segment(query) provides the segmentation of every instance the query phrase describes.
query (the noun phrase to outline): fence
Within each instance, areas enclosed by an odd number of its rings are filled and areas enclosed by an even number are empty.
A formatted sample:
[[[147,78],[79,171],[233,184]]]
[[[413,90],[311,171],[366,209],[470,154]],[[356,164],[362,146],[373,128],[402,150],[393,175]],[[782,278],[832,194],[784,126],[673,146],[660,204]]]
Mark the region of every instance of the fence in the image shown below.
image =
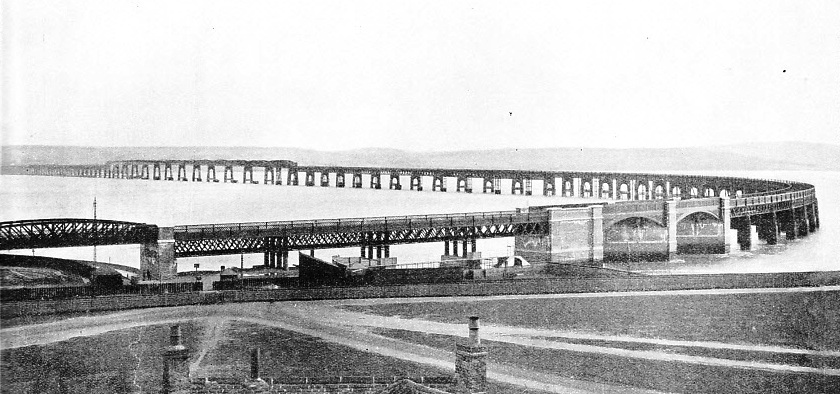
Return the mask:
[[[840,272],[800,272],[794,273],[679,275],[617,278],[579,279],[537,278],[531,279],[472,281],[467,282],[400,285],[378,285],[347,287],[284,288],[267,290],[168,293],[143,295],[118,295],[103,297],[8,302],[0,310],[0,318],[10,318],[61,313],[103,311],[170,306],[238,302],[292,301],[307,300],[379,298],[474,296],[611,292],[714,289],[832,286],[840,285]]]
[[[47,300],[102,296],[117,295],[148,295],[202,291],[203,287],[202,282],[180,282],[178,283],[153,283],[114,287],[82,286],[43,287],[27,288],[0,289],[0,302],[29,300]]]

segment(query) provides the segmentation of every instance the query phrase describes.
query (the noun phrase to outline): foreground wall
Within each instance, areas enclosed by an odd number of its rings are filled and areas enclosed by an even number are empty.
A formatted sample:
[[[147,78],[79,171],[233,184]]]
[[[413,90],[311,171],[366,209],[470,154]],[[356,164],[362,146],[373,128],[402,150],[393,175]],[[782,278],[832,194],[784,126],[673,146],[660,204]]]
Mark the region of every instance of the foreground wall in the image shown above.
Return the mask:
[[[708,289],[798,287],[840,285],[840,272],[803,272],[797,273],[730,274],[706,275],[680,275],[598,279],[529,279],[441,284],[394,285],[386,286],[302,288],[269,290],[201,292],[174,294],[109,296],[63,300],[41,301],[26,301],[3,303],[0,313],[2,319],[62,313],[89,312],[186,305],[244,302],[337,299],[420,297],[445,296],[473,296],[602,292]]]

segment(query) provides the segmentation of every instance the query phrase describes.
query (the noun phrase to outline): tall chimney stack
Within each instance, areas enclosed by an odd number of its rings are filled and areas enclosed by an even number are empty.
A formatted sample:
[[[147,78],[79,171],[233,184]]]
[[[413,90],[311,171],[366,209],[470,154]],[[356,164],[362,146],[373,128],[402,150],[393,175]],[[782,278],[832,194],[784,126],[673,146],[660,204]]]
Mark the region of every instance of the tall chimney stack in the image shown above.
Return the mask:
[[[189,366],[187,362],[188,356],[188,352],[181,342],[181,329],[179,325],[174,325],[170,327],[170,341],[164,352],[163,393],[188,393],[190,389],[189,382]]]
[[[481,394],[487,392],[486,385],[486,363],[487,349],[481,346],[479,332],[479,318],[474,316],[469,318],[469,336],[466,343],[456,343],[456,359],[457,389],[458,393],[467,394]]]

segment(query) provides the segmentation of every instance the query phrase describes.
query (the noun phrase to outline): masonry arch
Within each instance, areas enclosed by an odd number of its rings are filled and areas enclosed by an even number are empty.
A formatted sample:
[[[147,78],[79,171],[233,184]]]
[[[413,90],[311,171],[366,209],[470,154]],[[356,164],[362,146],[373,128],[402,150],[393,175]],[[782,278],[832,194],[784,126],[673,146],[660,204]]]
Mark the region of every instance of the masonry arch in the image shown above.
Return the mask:
[[[677,236],[712,236],[716,237],[722,234],[723,228],[723,224],[719,217],[707,211],[694,211],[681,215],[677,223]]]
[[[649,218],[643,217],[629,217],[621,220],[609,225],[605,233],[605,242],[660,242],[664,240],[666,228],[665,226]]]

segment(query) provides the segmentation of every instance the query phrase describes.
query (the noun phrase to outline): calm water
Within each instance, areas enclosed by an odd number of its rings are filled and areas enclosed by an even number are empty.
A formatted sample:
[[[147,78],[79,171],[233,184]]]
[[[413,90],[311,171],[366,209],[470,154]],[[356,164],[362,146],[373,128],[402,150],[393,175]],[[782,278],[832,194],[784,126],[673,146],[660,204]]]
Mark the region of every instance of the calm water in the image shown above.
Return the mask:
[[[94,196],[98,202],[97,218],[142,222],[166,226],[187,224],[420,214],[502,210],[561,202],[557,197],[496,195],[381,190],[234,184],[47,177],[0,176],[0,221],[59,217],[92,218]],[[840,218],[840,173],[836,172],[708,173],[708,174],[789,179],[813,183],[817,188],[820,205],[821,230],[806,238],[773,246],[759,245],[754,251],[742,252],[735,246],[730,256],[689,256],[667,263],[650,263],[620,267],[661,273],[708,272],[741,272],[835,270],[840,266],[836,258],[840,253],[839,233],[837,223]],[[414,263],[439,259],[444,247],[438,243],[393,246],[390,254],[402,263]],[[140,245],[97,247],[97,260],[139,267]],[[194,263],[199,263],[201,269],[217,269],[222,265],[240,265],[240,255],[178,259],[179,271],[191,271]],[[93,248],[62,248],[33,251],[38,255],[84,259],[92,259]],[[485,257],[506,255],[512,239],[478,240],[478,248]],[[334,255],[359,256],[358,248],[316,251],[316,257],[327,258]],[[245,265],[262,264],[262,255],[244,255]],[[296,256],[291,255],[291,263],[296,264]],[[34,253],[27,250],[15,253]]]

